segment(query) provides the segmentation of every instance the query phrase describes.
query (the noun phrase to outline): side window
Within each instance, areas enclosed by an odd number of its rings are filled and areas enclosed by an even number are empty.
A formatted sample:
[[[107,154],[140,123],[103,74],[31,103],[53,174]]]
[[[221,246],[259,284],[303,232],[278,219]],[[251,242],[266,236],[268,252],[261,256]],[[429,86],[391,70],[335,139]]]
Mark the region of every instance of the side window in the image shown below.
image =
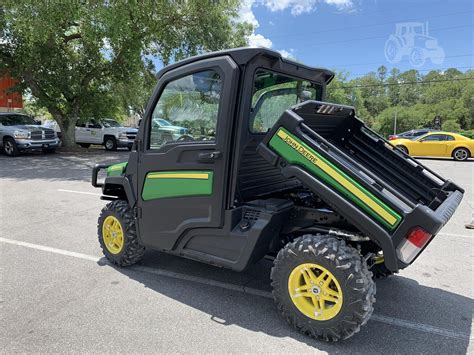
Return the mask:
[[[101,129],[102,128],[101,124],[94,120],[91,120],[88,125],[89,128]]]
[[[80,127],[85,128],[86,126],[86,122],[83,120],[81,119],[76,122],[76,127]]]
[[[439,141],[444,140],[443,137],[443,135],[430,135],[422,139],[422,141]]]
[[[445,141],[454,141],[455,139],[453,136],[449,135],[445,135],[444,138]]]
[[[220,75],[215,70],[207,70],[183,77],[168,83],[164,89],[157,103],[152,115],[149,149],[160,149],[164,144],[187,142],[215,141],[222,82]]]
[[[279,119],[283,112],[292,106],[307,100],[320,100],[322,95],[322,90],[321,86],[307,81],[264,70],[258,70],[255,76],[254,83],[250,124],[250,131],[254,133],[266,133],[276,122]]]

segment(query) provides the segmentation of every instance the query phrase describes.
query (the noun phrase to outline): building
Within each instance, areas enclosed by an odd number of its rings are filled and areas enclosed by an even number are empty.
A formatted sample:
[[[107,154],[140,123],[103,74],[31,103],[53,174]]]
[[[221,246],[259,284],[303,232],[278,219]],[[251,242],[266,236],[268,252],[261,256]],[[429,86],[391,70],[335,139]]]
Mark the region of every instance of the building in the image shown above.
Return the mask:
[[[16,85],[17,81],[8,75],[4,75],[0,77],[0,112],[9,112],[24,108],[23,107],[23,100],[21,92],[10,92],[10,89]]]

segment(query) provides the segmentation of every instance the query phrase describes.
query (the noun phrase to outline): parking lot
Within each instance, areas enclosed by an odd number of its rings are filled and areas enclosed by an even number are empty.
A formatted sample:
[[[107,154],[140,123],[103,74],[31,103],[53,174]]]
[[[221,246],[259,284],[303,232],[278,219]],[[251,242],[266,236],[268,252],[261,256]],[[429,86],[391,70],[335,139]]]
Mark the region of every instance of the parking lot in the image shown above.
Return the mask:
[[[127,159],[128,151],[108,152],[98,149],[92,149],[81,153],[60,153],[52,155],[31,154],[12,159],[0,154],[0,277],[1,308],[0,347],[3,353],[26,352],[114,352],[209,353],[219,351],[230,353],[295,353],[320,351],[330,353],[473,353],[472,322],[474,290],[473,266],[474,262],[474,231],[464,228],[474,208],[474,161],[460,162],[445,160],[423,159],[423,163],[466,189],[465,197],[454,217],[412,266],[393,277],[377,282],[377,300],[373,317],[359,333],[345,342],[329,344],[305,337],[289,327],[277,312],[270,295],[269,277],[271,262],[265,260],[243,273],[229,271],[149,250],[140,265],[121,269],[110,266],[102,256],[97,239],[96,226],[99,212],[106,202],[99,199],[100,191],[90,185],[91,167],[98,162],[119,162]]]

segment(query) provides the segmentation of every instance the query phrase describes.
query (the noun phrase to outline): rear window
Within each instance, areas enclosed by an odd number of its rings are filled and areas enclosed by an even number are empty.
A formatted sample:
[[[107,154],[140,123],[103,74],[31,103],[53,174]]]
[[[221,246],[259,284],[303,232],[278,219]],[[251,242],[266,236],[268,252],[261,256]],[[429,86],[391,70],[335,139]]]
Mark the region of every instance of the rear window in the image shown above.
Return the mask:
[[[322,94],[322,88],[320,85],[304,80],[265,70],[258,70],[255,76],[253,92],[250,125],[250,131],[254,133],[266,133],[276,122],[279,119],[283,112],[292,106],[307,100],[321,100]]]

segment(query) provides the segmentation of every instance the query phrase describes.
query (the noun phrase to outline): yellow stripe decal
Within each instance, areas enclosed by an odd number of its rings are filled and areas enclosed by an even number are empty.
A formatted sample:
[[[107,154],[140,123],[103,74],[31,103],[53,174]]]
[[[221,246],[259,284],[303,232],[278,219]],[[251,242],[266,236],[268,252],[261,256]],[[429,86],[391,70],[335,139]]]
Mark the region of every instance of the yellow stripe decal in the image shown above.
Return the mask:
[[[397,221],[397,219],[374,201],[364,192],[350,181],[348,180],[336,170],[325,162],[317,157],[296,141],[290,137],[287,133],[280,129],[277,134],[281,139],[305,158],[320,169],[330,176],[368,206],[391,225],[394,225]]]
[[[192,179],[205,180],[209,179],[209,174],[207,173],[151,173],[147,175],[147,178],[156,179]]]

